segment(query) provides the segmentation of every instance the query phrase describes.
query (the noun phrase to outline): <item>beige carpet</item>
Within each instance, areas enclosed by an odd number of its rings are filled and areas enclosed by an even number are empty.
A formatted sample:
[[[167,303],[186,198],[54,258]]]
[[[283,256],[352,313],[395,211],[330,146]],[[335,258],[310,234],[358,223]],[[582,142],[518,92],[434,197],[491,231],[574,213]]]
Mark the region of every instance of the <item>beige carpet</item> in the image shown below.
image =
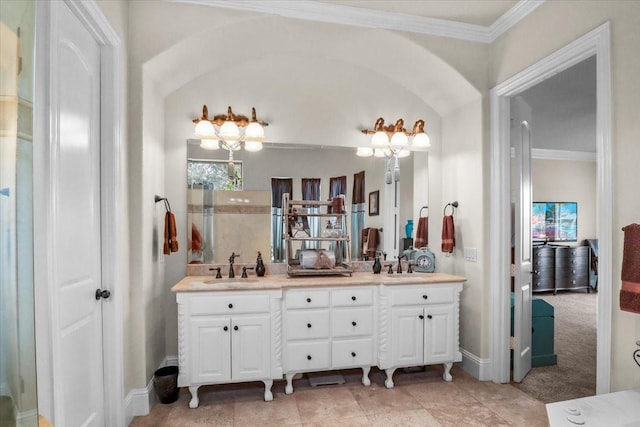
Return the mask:
[[[580,291],[573,292],[563,291],[554,296],[552,293],[535,294],[535,296],[543,299],[554,306],[555,313],[554,343],[558,361],[557,365],[533,368],[520,384],[512,383],[516,387],[541,401],[548,403],[595,395],[596,373],[596,306],[597,294]]]

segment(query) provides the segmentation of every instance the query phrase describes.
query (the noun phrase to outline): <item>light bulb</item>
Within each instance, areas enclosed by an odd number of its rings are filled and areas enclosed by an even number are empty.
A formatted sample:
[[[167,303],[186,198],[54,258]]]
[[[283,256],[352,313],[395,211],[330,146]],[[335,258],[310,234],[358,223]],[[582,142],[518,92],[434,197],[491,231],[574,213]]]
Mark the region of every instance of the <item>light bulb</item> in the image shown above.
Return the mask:
[[[372,147],[377,148],[383,148],[388,146],[389,142],[389,141],[388,137],[386,133],[382,131],[377,131],[373,136],[371,142]]]
[[[251,152],[256,152],[262,150],[263,146],[262,142],[258,141],[248,140],[245,143],[244,147],[246,151]]]
[[[408,140],[407,135],[403,132],[395,132],[392,137],[390,142],[393,147],[401,148],[407,145],[408,144]]]
[[[419,148],[428,148],[431,146],[430,139],[426,133],[422,132],[415,135],[412,142],[412,147]]]
[[[257,122],[251,122],[246,128],[244,133],[245,137],[245,141],[257,141],[262,142],[264,139],[264,130],[262,126]]]
[[[217,150],[219,147],[218,140],[210,139],[202,139],[200,145],[201,148],[209,150]]]
[[[374,153],[374,149],[371,147],[357,147],[357,150],[356,155],[362,157],[369,157],[373,155]]]
[[[195,127],[194,134],[194,138],[199,139],[210,139],[215,136],[215,130],[212,123],[207,120],[200,120]]]
[[[220,129],[220,137],[227,141],[238,141],[240,134],[239,129],[235,122],[228,120],[223,123]]]
[[[374,150],[374,157],[381,158],[382,158],[386,157],[385,152],[385,151],[386,150],[377,148],[375,149]]]

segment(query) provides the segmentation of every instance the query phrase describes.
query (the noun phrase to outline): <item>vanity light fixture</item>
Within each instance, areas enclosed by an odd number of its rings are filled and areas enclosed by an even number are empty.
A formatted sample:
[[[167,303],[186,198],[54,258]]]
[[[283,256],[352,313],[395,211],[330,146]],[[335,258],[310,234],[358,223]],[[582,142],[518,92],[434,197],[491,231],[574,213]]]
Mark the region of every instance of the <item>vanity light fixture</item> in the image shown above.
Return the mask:
[[[391,157],[400,158],[409,156],[411,151],[424,150],[430,147],[430,140],[424,129],[425,122],[421,119],[416,121],[411,132],[408,132],[404,127],[404,119],[400,118],[393,124],[385,126],[383,117],[379,117],[376,121],[373,130],[363,129],[361,132],[366,135],[372,135],[370,146],[362,147],[358,147],[356,155],[363,157]]]
[[[221,147],[229,151],[228,176],[233,179],[235,172],[235,167],[233,159],[233,153],[244,147],[245,151],[254,152],[262,150],[264,138],[264,128],[268,123],[257,120],[255,108],[252,108],[251,121],[247,116],[234,114],[230,105],[226,114],[215,115],[213,118],[209,118],[207,106],[203,104],[202,117],[191,120],[196,124],[194,132],[194,138],[199,139],[201,147],[208,150],[215,150]]]

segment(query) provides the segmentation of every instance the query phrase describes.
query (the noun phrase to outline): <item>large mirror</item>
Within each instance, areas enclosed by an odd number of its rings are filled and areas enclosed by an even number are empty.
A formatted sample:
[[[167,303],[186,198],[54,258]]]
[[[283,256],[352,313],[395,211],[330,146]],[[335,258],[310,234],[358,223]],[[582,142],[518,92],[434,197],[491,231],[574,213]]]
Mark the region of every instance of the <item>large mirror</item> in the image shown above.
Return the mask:
[[[283,262],[285,257],[274,248],[273,239],[279,237],[278,222],[273,220],[275,203],[272,191],[272,178],[290,178],[292,183],[292,199],[302,200],[302,178],[316,178],[320,180],[319,191],[319,200],[329,200],[331,178],[346,176],[345,206],[348,213],[347,219],[351,237],[351,260],[364,260],[366,253],[361,246],[363,236],[353,232],[371,229],[379,230],[378,243],[380,248],[384,238],[397,240],[399,236],[383,230],[384,215],[369,215],[369,193],[381,190],[385,183],[385,159],[356,157],[354,147],[297,145],[287,144],[265,143],[262,151],[256,152],[236,151],[233,155],[233,168],[229,167],[229,152],[223,149],[209,150],[201,148],[199,140],[187,140],[188,243],[187,263],[225,264],[232,252],[241,254],[236,262],[253,263],[259,250],[266,261]],[[412,156],[400,160],[402,184],[397,201],[385,199],[384,192],[380,192],[380,213],[385,203],[398,203],[403,216],[397,220],[406,222],[406,218],[413,218],[413,189],[414,165]],[[355,206],[352,202],[354,175],[364,171],[364,202]],[[356,210],[360,212],[359,216],[353,214]],[[230,169],[233,176],[230,180]]]

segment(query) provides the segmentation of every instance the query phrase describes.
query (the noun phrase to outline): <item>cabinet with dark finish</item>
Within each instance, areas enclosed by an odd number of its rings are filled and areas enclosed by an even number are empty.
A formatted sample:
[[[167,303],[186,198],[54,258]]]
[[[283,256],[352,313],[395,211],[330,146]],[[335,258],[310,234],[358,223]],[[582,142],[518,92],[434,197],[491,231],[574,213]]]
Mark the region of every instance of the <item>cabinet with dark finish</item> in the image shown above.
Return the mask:
[[[572,290],[585,289],[590,290],[589,283],[590,248],[585,246],[577,247],[557,247],[555,251],[556,264],[555,277],[555,290]]]
[[[546,245],[533,248],[533,292],[538,292],[553,291],[554,295],[558,290],[575,290],[586,289],[590,292],[589,281],[590,251],[589,247],[583,246],[572,247],[566,246],[555,246]]]
[[[533,252],[533,292],[555,291],[554,283],[555,279],[555,252],[553,247],[545,246],[543,247],[534,247]]]

